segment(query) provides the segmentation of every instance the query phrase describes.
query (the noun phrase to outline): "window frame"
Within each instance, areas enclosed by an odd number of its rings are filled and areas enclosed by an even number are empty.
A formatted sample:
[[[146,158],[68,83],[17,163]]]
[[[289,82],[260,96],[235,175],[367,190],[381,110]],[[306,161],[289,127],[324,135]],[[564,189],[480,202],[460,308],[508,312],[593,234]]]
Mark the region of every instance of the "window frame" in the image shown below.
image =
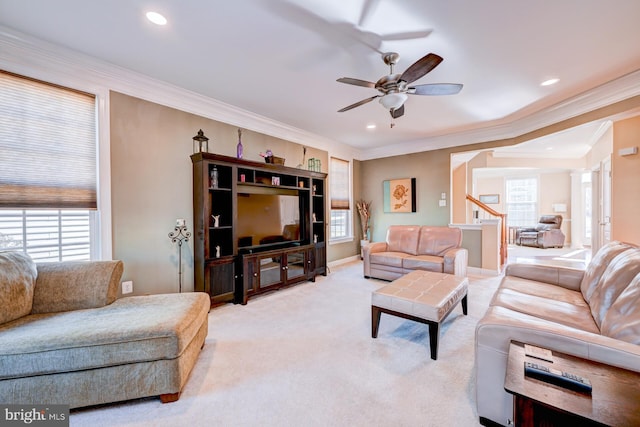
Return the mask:
[[[328,200],[329,208],[329,237],[328,241],[330,245],[348,242],[354,240],[353,231],[353,187],[353,161],[344,159],[334,155],[329,155],[329,196]],[[333,159],[347,163],[347,170],[348,182],[347,186],[348,202],[348,209],[331,209],[332,191],[332,183],[335,178],[331,173]],[[333,235],[333,217],[334,213],[344,213],[344,220],[346,229],[344,235],[336,236]]]
[[[532,226],[538,223],[537,222],[539,217],[538,210],[539,212],[540,181],[538,176],[532,175],[525,175],[521,176],[510,176],[505,177],[505,210],[507,214],[507,226],[512,227],[521,227]],[[533,201],[511,201],[511,194],[509,181],[518,181],[530,180],[535,182],[535,196]],[[524,205],[526,204],[533,204],[533,208],[530,219],[519,220],[515,218],[511,211],[510,206],[517,205]]]
[[[96,130],[95,134],[96,156],[96,176],[97,208],[91,216],[91,260],[111,260],[113,256],[111,203],[110,142],[110,103],[109,99],[110,89],[102,79],[97,79],[89,73],[69,73],[68,67],[63,65],[54,65],[46,58],[38,58],[41,60],[34,60],[28,65],[4,61],[0,57],[0,68],[11,73],[78,91],[94,94],[95,98],[95,110]]]

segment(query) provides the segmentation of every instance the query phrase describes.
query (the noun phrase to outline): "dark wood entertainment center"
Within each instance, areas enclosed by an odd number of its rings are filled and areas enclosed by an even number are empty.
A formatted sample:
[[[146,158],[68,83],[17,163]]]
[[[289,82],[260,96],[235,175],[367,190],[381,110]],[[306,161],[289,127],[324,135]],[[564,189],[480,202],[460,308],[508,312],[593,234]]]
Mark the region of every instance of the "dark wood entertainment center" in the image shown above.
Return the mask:
[[[325,212],[326,174],[274,164],[254,162],[216,154],[200,152],[191,156],[193,167],[194,263],[194,290],[209,293],[213,305],[228,302],[246,304],[249,297],[307,280],[315,281],[316,274],[327,275],[326,258],[326,216]],[[239,218],[248,213],[239,211],[239,197],[251,194],[288,195],[298,203],[298,222],[295,226],[299,236],[291,240],[286,239],[255,241],[254,236],[241,235],[238,230]]]

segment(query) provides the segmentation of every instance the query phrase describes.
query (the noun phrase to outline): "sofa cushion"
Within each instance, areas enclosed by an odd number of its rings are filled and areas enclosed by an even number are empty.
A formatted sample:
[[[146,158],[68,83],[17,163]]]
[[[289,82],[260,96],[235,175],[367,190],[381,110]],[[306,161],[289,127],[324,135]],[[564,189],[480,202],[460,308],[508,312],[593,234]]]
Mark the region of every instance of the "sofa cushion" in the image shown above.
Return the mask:
[[[442,273],[444,270],[444,260],[442,257],[426,255],[418,255],[404,258],[402,262],[403,268],[411,270],[422,270]]]
[[[7,251],[2,251],[0,255],[0,324],[14,320],[27,315],[31,312],[32,308],[37,272],[35,264],[29,256],[21,252]]]
[[[616,256],[632,247],[631,245],[616,241],[612,241],[598,250],[588,265],[585,271],[580,287],[582,293],[585,301],[590,302],[591,296],[598,286],[602,275],[610,263]]]
[[[562,325],[582,330],[593,333],[600,334],[600,331],[593,319],[589,308],[584,301],[576,303],[570,302],[573,298],[568,295],[566,297],[556,300],[527,293],[526,294],[512,289],[499,288],[492,300],[490,305],[503,307],[515,311],[526,314]],[[566,293],[577,292],[565,289]],[[530,285],[535,286],[536,282],[532,281]]]
[[[370,254],[370,264],[381,264],[401,268],[403,264],[403,259],[409,257],[410,255],[406,253],[400,252],[378,252]]]
[[[422,226],[420,229],[418,245],[418,255],[427,255],[442,256],[450,249],[460,247],[462,239],[462,233],[460,229],[441,226]]]
[[[104,261],[82,262],[71,262],[44,263],[37,266],[38,272],[34,294],[32,314],[59,312],[100,307],[110,304],[116,300],[120,280],[123,270],[123,261]]]
[[[103,308],[31,315],[0,325],[0,380],[11,378],[67,372],[164,359],[174,359],[181,355],[206,320],[210,302],[206,293],[191,293],[125,297]]]
[[[584,300],[581,293],[577,291],[553,284],[535,281],[530,280],[513,276],[505,276],[501,284],[501,289],[510,289],[525,294],[551,299],[556,301],[560,301],[583,307],[588,310],[588,306]]]
[[[634,344],[640,345],[640,308],[640,273],[632,281],[624,290],[615,301],[607,312],[602,322],[601,331],[602,335],[621,340]]]
[[[387,251],[392,252],[404,252],[413,255],[417,255],[418,242],[419,236],[419,226],[403,226],[393,225],[388,228],[386,237]]]
[[[640,249],[633,248],[621,253],[612,260],[602,275],[599,286],[593,291],[589,304],[595,322],[600,326],[609,309],[619,296],[629,285],[636,275],[640,273]]]

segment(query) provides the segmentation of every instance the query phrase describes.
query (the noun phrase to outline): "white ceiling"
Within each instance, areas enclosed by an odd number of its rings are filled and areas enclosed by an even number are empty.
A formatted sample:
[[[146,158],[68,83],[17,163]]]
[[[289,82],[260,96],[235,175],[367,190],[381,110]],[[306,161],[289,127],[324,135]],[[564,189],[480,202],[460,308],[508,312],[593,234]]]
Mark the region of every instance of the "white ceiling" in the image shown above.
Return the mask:
[[[640,0],[561,0],[235,0],[121,0],[99,1],[73,0],[0,0],[0,24],[36,37],[207,96],[285,124],[365,151],[404,145],[429,149],[434,138],[507,126],[552,109],[561,102],[640,69]],[[378,53],[385,51],[397,51],[401,57],[395,72],[401,72],[430,51],[443,57],[445,61],[415,84],[447,82],[465,84],[460,94],[451,96],[410,96],[405,105],[406,113],[390,128],[391,116],[376,101],[340,114],[336,110],[378,93],[373,89],[336,83],[338,77],[351,77],[374,82],[389,71]],[[143,15],[152,9],[165,15],[169,22],[164,28],[150,24]],[[416,39],[381,41],[401,33],[429,34]],[[554,76],[561,80],[557,85],[542,87],[539,83]],[[554,144],[566,144],[579,138],[559,139]],[[588,129],[597,133],[599,122]],[[365,129],[368,124],[378,125],[374,130]]]

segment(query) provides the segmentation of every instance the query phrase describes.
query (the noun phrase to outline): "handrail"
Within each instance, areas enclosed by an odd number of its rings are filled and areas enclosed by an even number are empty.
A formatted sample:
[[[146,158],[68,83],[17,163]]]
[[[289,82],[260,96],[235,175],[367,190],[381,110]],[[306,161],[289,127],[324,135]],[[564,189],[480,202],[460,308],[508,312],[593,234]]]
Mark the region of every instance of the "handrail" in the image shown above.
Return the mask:
[[[506,222],[507,214],[501,213],[495,210],[479,200],[468,194],[467,193],[466,198],[468,200],[490,214],[501,218],[500,258],[501,266],[504,265],[507,259],[507,227]]]

